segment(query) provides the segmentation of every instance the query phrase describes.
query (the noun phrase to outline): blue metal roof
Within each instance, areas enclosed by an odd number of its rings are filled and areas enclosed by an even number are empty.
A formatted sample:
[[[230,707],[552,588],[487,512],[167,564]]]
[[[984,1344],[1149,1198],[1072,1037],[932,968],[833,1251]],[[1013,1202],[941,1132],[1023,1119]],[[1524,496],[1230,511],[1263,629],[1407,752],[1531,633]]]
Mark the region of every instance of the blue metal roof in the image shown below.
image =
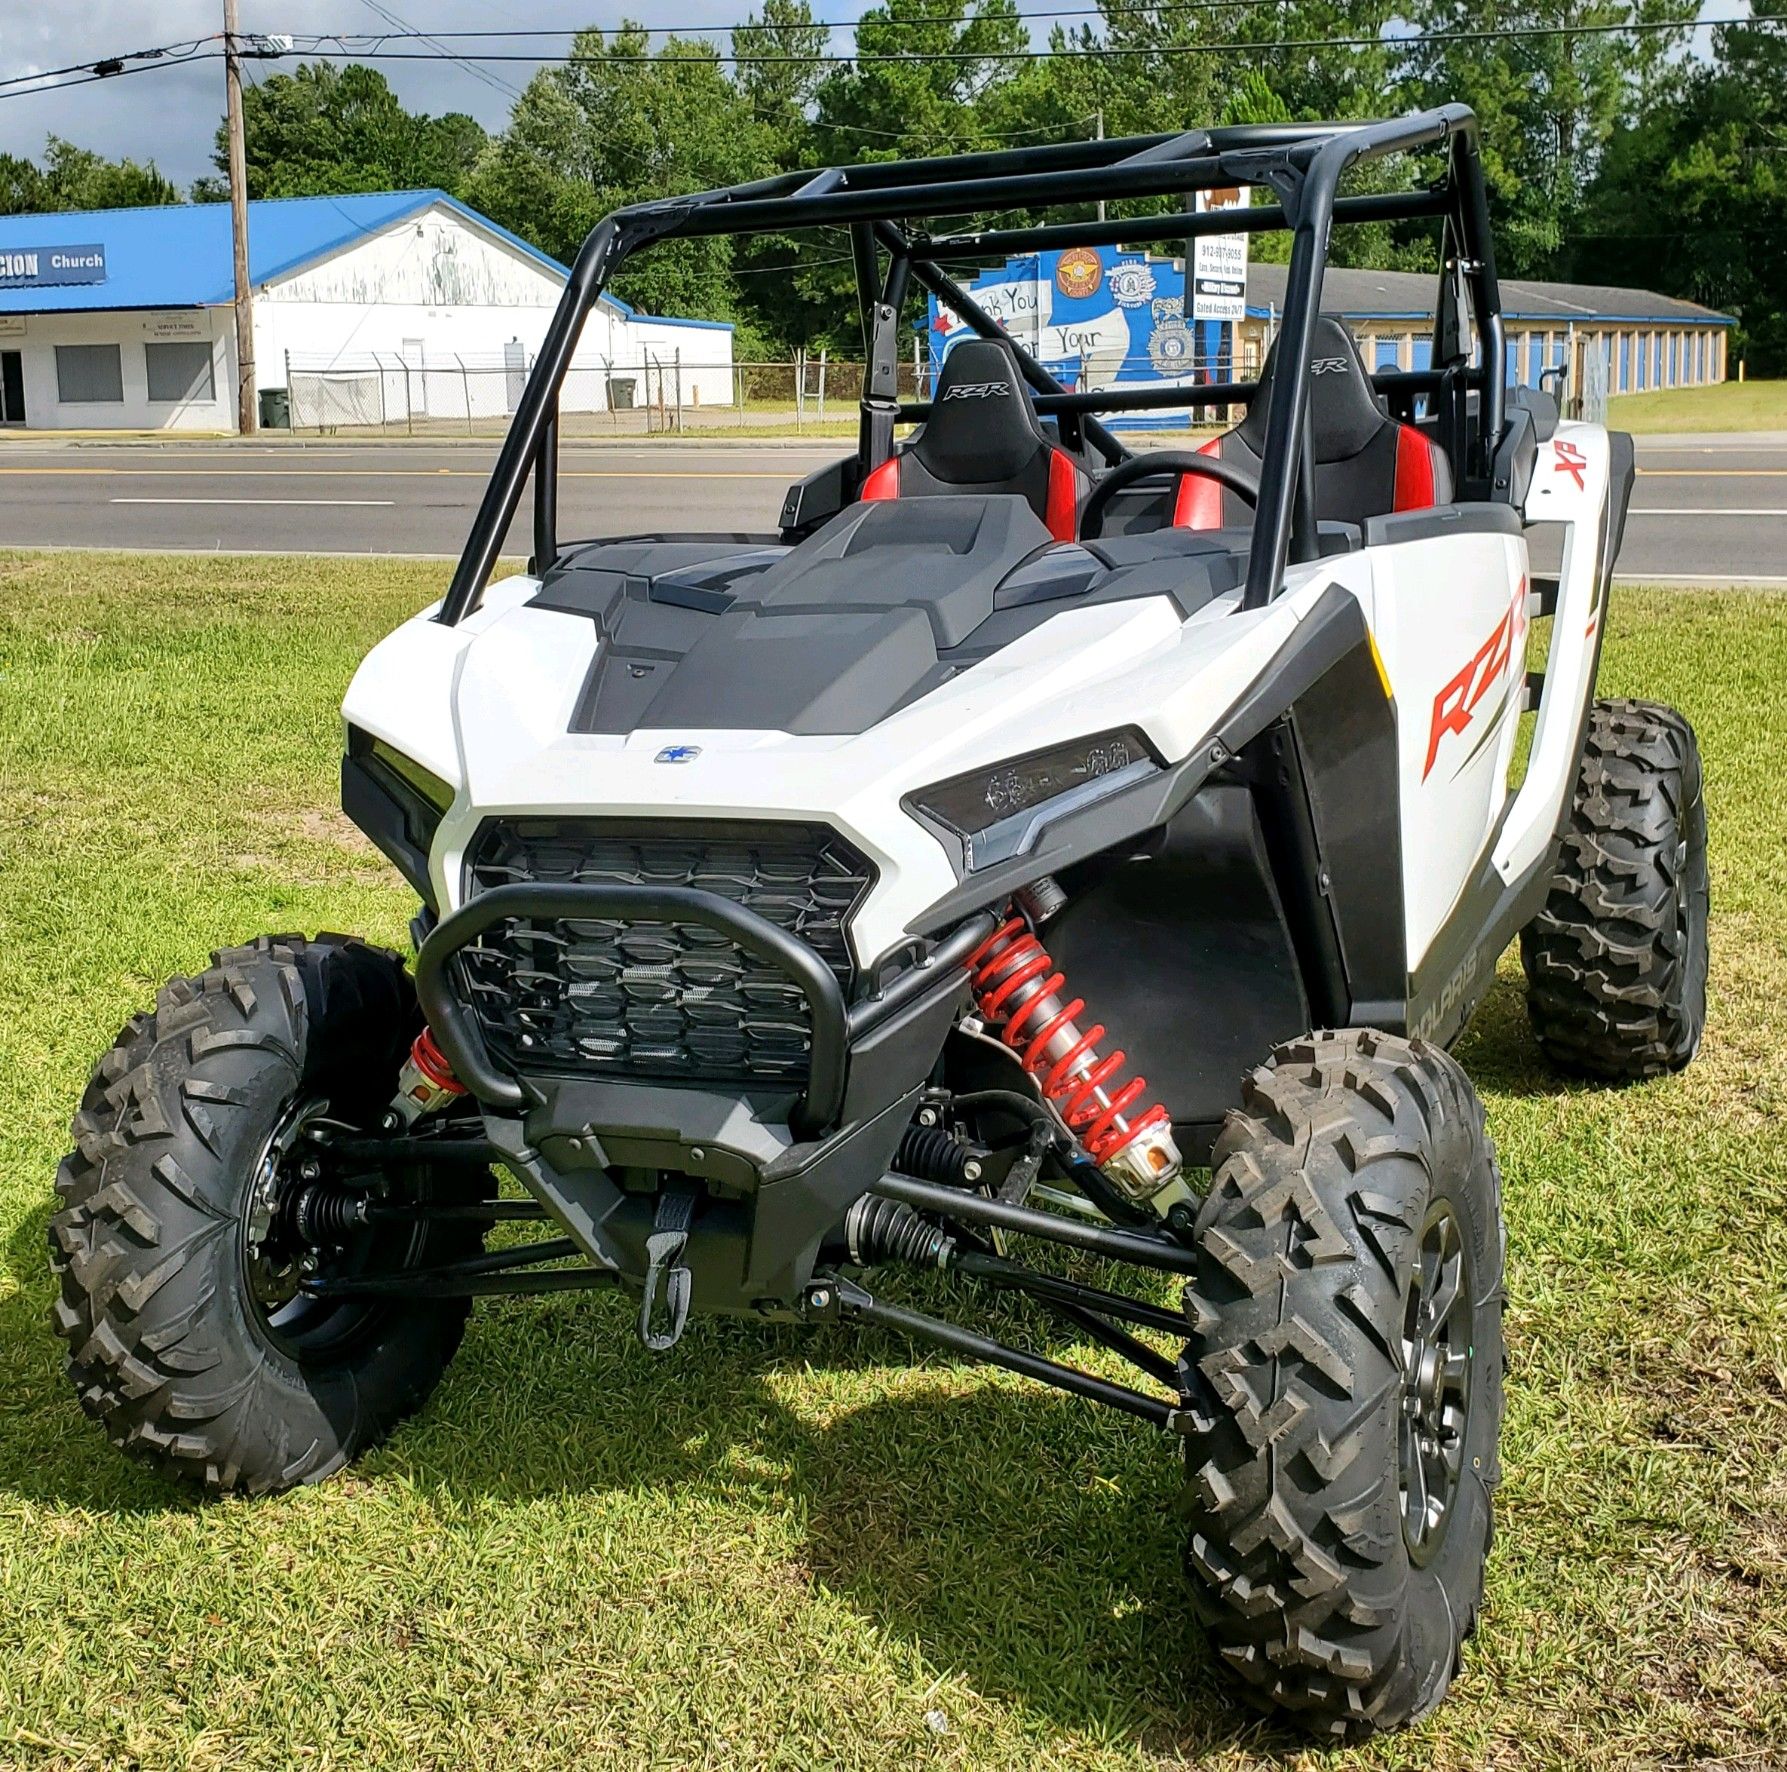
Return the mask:
[[[0,265],[7,253],[98,245],[105,249],[104,281],[0,288],[0,314],[195,307],[228,304],[234,297],[230,214],[227,202],[0,217]],[[432,206],[441,205],[503,241],[561,280],[569,274],[562,264],[437,188],[397,192],[262,200],[249,202],[250,280],[257,288],[324,258]],[[616,298],[604,297],[627,315],[634,311]],[[723,322],[687,322],[724,327]]]

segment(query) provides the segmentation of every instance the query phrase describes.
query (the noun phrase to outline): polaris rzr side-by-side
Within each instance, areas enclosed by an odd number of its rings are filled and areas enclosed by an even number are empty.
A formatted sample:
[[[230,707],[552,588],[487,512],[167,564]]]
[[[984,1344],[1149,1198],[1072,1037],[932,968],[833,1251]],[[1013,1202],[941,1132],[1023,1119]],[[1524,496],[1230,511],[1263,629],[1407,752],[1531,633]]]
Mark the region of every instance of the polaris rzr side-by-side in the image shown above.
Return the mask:
[[[672,1349],[692,1314],[871,1324],[1125,1412],[1178,1444],[1191,1597],[1213,1648],[1252,1697],[1338,1735],[1403,1724],[1442,1697],[1481,1606],[1502,1411],[1504,1231],[1497,1166],[1476,1092],[1449,1052],[1518,935],[1538,1041],[1560,1066],[1619,1082],[1684,1066],[1700,1042],[1706,990],[1706,821],[1693,731],[1667,707],[1595,700],[1595,674],[1633,471],[1632,444],[1504,382],[1504,336],[1474,117],[1453,106],[1379,124],[1250,126],[811,171],[616,212],[578,256],[446,596],[373,649],[347,691],[343,806],[419,895],[414,963],[345,935],[263,937],[166,986],[102,1059],[78,1110],[50,1236],[70,1371],[82,1403],[120,1447],[215,1490],[267,1491],[331,1474],[425,1400],[453,1355],[474,1296],[606,1286],[627,1293],[646,1347]],[[821,228],[850,234],[868,363],[857,451],[790,490],[774,530],[570,542],[558,536],[559,391],[585,316],[625,258],[662,240]],[[1063,247],[1175,242],[1241,229],[1292,234],[1284,312],[1257,382],[1070,390],[1007,336],[950,269]],[[1320,299],[1332,228],[1359,222],[1431,226],[1439,256],[1431,367],[1373,373]],[[902,1301],[902,1268],[1027,1298],[1109,1354],[1096,1373]],[[925,294],[966,324],[926,404],[900,404],[895,370]],[[1240,424],[1200,446],[1131,451],[1099,414],[1246,407]],[[1350,170],[1394,154],[1423,169],[1416,189],[1343,194]],[[529,481],[534,555],[525,573],[490,582]],[[954,234],[930,223],[1002,212],[1089,217]],[[1203,214],[1196,191],[1261,186],[1274,202]],[[1546,525],[1562,545],[1555,576],[1529,568],[1529,532]],[[1514,767],[1521,710],[1537,710],[1523,774]]]

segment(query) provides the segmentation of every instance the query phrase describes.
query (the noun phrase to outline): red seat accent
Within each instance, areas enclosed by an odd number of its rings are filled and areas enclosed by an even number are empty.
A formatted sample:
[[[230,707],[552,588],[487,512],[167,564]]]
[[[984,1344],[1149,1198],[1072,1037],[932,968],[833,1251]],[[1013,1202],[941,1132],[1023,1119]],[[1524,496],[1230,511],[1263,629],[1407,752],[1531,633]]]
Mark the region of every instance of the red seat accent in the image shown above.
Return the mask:
[[[1393,509],[1397,512],[1433,508],[1437,502],[1433,443],[1422,431],[1407,425],[1400,425],[1398,430]]]
[[[1078,515],[1078,482],[1073,463],[1064,452],[1055,449],[1050,455],[1048,484],[1044,522],[1058,542],[1071,542],[1076,538]]]
[[[1044,522],[1056,541],[1071,542],[1077,536],[1079,489],[1078,478],[1071,459],[1063,452],[1056,450],[1050,453]],[[900,496],[899,468],[901,457],[897,451],[868,475],[863,482],[859,496],[862,501],[894,500]]]
[[[876,467],[863,481],[859,497],[865,501],[878,501],[898,498],[899,492],[899,478],[898,455],[893,455]]]
[[[1212,478],[1193,474],[1181,474],[1178,481],[1171,521],[1171,527],[1198,530],[1213,530],[1222,528],[1222,485]],[[1196,453],[1221,459],[1222,435],[1208,439]]]

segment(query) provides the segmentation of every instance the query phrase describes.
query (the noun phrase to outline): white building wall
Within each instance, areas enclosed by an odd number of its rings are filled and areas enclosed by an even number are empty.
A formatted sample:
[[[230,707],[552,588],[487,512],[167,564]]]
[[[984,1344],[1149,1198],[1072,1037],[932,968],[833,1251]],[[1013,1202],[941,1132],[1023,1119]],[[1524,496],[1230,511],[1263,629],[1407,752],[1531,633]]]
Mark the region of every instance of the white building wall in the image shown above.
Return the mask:
[[[557,306],[564,280],[529,255],[437,204],[315,264],[271,280],[256,292],[254,332],[259,388],[288,387],[288,366],[314,371],[338,368],[343,422],[389,422],[413,414],[445,419],[500,416],[512,408]],[[234,311],[226,305],[161,312],[118,310],[0,317],[0,350],[20,351],[27,428],[227,432],[235,430]],[[661,395],[703,405],[729,404],[733,394],[731,329],[634,317],[605,302],[587,320],[562,397],[567,411],[602,411],[625,389],[636,405]],[[204,341],[212,356],[212,395],[178,402],[149,400],[146,345],[157,340]],[[60,399],[55,349],[58,344],[109,344],[118,349],[122,399],[68,403]]]
[[[257,292],[255,311],[257,374],[261,387],[287,386],[287,370],[332,371],[340,377],[345,421],[387,422],[410,413],[448,419],[503,412],[517,391],[507,364],[517,352],[531,366],[557,305],[564,281],[526,254],[470,224],[457,211],[437,204],[314,266],[273,281]],[[588,318],[563,395],[567,411],[600,411],[608,407],[612,380],[640,377],[648,358],[673,378],[678,351],[683,359],[683,398],[705,404],[728,404],[732,396],[732,332],[726,327],[679,325],[630,317],[605,302]]]
[[[230,309],[195,309],[147,312],[127,310],[0,317],[0,349],[21,351],[27,428],[47,430],[119,429],[214,432],[235,430],[233,322]],[[151,401],[148,395],[146,345],[157,340],[203,341],[211,347],[213,397],[179,402]],[[59,397],[56,345],[112,344],[118,348],[122,401],[64,403]]]

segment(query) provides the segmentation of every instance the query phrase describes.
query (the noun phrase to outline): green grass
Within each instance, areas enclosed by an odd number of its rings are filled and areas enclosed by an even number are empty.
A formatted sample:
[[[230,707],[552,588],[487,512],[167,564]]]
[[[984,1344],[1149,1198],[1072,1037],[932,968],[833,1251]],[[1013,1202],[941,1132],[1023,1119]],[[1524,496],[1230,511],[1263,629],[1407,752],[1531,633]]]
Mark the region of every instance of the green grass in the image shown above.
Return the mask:
[[[1787,431],[1787,381],[1728,381],[1723,384],[1616,396],[1609,401],[1609,427],[1637,433]]]
[[[0,1664],[0,1765],[539,1767],[1476,1767],[1780,1766],[1787,1733],[1787,820],[1787,598],[1628,592],[1616,602],[1603,685],[1680,703],[1701,731],[1714,816],[1713,1017],[1703,1057],[1685,1076],[1618,1093],[1564,1084],[1536,1056],[1510,960],[1462,1053],[1485,1091],[1508,1182],[1512,1359],[1506,1464],[1485,1621],[1448,1703],[1411,1732],[1344,1755],[1312,1751],[1224,1703],[1183,1597],[1169,1448],[1122,1419],[880,1337],[699,1322],[669,1358],[641,1352],[620,1299],[556,1297],[483,1306],[436,1400],[391,1443],[340,1480],[280,1499],[202,1503],[120,1459],[74,1405],[49,1328],[45,1226],[68,1117],[92,1060],[165,975],[201,967],[209,947],[272,929],[350,928],[398,941],[409,909],[402,886],[332,810],[339,696],[362,649],[440,589],[444,567],[0,555]],[[1014,1304],[1013,1332],[1048,1333]]]

